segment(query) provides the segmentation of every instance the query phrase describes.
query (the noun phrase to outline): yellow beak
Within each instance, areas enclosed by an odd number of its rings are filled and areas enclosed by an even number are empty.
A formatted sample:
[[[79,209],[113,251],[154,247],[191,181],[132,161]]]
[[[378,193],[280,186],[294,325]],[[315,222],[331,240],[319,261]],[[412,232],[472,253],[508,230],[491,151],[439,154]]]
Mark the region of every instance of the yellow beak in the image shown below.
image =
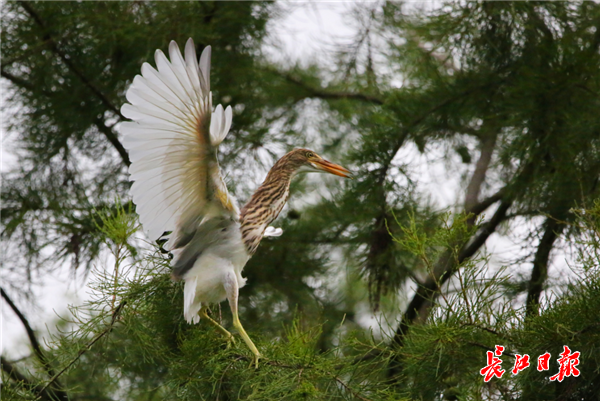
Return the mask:
[[[316,160],[311,163],[319,169],[332,174],[343,177],[348,178],[352,178],[350,171],[343,167],[339,165],[335,164],[323,159],[319,160]]]

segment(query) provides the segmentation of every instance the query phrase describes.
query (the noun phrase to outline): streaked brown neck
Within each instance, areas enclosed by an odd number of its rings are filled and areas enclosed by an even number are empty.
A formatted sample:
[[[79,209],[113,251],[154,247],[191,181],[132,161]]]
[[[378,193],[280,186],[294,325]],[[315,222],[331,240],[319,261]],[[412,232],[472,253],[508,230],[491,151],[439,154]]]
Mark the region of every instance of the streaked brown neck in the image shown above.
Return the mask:
[[[278,160],[269,172],[263,184],[258,188],[249,201],[241,210],[240,215],[242,238],[250,255],[255,252],[263,236],[265,230],[270,223],[277,218],[289,196],[289,188],[292,177],[299,166],[288,158],[288,154]]]

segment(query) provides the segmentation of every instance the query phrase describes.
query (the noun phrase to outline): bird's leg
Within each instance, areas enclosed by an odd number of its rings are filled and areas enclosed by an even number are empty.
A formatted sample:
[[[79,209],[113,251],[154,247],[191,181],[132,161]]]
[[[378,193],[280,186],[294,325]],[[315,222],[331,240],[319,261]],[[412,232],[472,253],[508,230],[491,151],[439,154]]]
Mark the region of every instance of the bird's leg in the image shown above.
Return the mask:
[[[239,319],[238,312],[238,298],[239,288],[236,276],[232,273],[228,273],[224,284],[233,317],[233,324],[242,338],[254,355],[253,361],[252,361],[250,366],[254,365],[258,369],[258,361],[260,357],[260,353],[244,329]]]
[[[235,341],[231,333],[224,328],[217,322],[209,316],[206,312],[208,310],[208,306],[205,305],[204,304],[199,312],[200,318],[205,319],[214,325],[221,333],[221,334],[225,336],[228,342],[228,347],[230,342],[235,342]]]

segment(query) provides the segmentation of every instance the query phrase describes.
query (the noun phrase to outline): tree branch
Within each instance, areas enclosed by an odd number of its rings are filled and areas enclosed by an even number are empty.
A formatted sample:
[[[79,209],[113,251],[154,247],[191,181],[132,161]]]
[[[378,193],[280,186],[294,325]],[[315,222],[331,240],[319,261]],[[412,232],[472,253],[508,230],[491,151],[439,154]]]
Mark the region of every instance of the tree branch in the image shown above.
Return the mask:
[[[21,322],[25,329],[30,342],[35,353],[37,357],[47,369],[50,376],[54,376],[54,373],[50,367],[37,339],[34,332],[25,316],[24,316],[4,290],[4,289],[0,287],[0,293],[2,297],[17,316]]]
[[[0,366],[2,371],[6,372],[9,378],[14,381],[21,384],[25,387],[30,391],[37,395],[43,400],[52,401],[56,401],[56,396],[55,396],[47,391],[41,386],[35,384],[24,375],[11,363],[4,358],[5,357],[0,356]]]
[[[496,230],[499,224],[505,220],[508,210],[512,204],[512,200],[503,200],[497,210],[490,220],[482,226],[480,233],[465,247],[460,251],[458,258],[458,263],[460,264],[466,259],[474,255],[478,250]],[[442,281],[446,282],[447,278]]]
[[[128,167],[131,163],[128,154],[128,153],[122,144],[119,140],[117,136],[110,127],[106,126],[103,120],[99,118],[94,119],[94,123],[100,132],[103,133],[108,140],[118,152],[124,164]]]
[[[471,213],[478,216],[489,207],[503,198],[505,190],[501,190],[487,198],[475,204],[471,205],[472,206],[464,211],[467,213]]]
[[[528,285],[528,294],[526,304],[526,317],[528,318],[539,315],[539,301],[542,290],[548,275],[548,266],[550,253],[556,240],[564,228],[564,224],[560,224],[556,218],[548,217],[543,225],[545,228],[544,233],[537,248],[533,263],[531,278]]]
[[[33,91],[34,87],[24,80],[13,75],[2,69],[0,73],[2,77],[3,77],[9,80],[14,84],[19,87],[21,87],[28,90]],[[42,92],[46,95],[48,93],[44,92]]]
[[[55,374],[49,362],[43,352],[35,334],[28,321],[1,286],[0,288],[0,293],[2,297],[17,316],[25,328],[26,332],[35,354],[42,364],[50,377],[54,376]],[[68,400],[68,396],[58,381],[53,390],[59,399]]]
[[[409,325],[417,320],[424,321],[427,316],[432,305],[440,290],[440,286],[448,280],[454,273],[459,265],[466,259],[474,255],[505,218],[512,201],[505,200],[500,205],[493,217],[483,226],[478,235],[467,244],[464,245],[455,259],[450,249],[445,252],[437,262],[425,283],[419,287],[407,309],[397,330],[393,342],[400,347],[403,343],[404,338],[409,329]],[[478,203],[479,194],[487,172],[496,143],[497,131],[493,129],[491,134],[486,139],[482,140],[480,156],[476,164],[476,168],[467,187],[464,209],[466,213],[474,215],[466,223],[470,226],[475,224],[476,217],[494,203],[502,199],[505,189],[502,190]]]
[[[46,390],[49,386],[56,382],[61,375],[75,363],[78,361],[81,356],[85,353],[98,341],[104,336],[111,331],[115,323],[123,308],[127,302],[123,301],[114,311],[110,322],[103,331],[99,333],[81,349],[80,349],[78,353],[67,365],[51,378],[49,382],[41,390]]]
[[[459,266],[468,258],[474,255],[487,240],[505,218],[506,214],[512,203],[512,200],[503,200],[492,218],[485,224],[480,232],[470,243],[463,247],[459,253],[457,258],[452,257],[452,251],[448,250],[441,256],[433,270],[432,274],[427,279],[417,290],[406,311],[395,334],[392,344],[395,347],[402,347],[409,330],[411,324],[418,320],[424,320],[435,299],[439,294],[440,288],[454,273]],[[401,370],[400,364],[397,357],[389,369],[389,375],[393,377],[397,375]]]
[[[118,152],[123,162],[127,166],[131,165],[127,152],[117,136],[110,127],[106,126],[103,120],[99,118],[95,118],[94,124],[101,133],[102,133]],[[0,70],[0,75],[12,82],[16,86],[32,91],[36,90],[39,91],[46,96],[50,98],[54,97],[52,93],[39,88],[35,88],[25,80],[15,76],[4,70]]]
[[[350,387],[348,383],[344,382],[340,377],[333,373],[327,370],[314,366],[308,365],[304,366],[300,364],[294,365],[283,364],[275,360],[270,360],[263,362],[268,365],[278,367],[303,371],[305,369],[314,369],[321,372],[326,374],[332,378],[349,392],[355,397],[363,401],[371,401],[364,397],[358,392]],[[249,360],[248,356],[238,355],[234,361],[235,362],[241,360]],[[226,370],[230,367],[228,366]]]
[[[107,108],[124,120],[125,118],[117,107],[113,105],[111,101],[80,71],[60,48],[59,48],[57,43],[49,32],[44,22],[33,8],[29,2],[23,1],[17,1],[23,8],[33,19],[43,32],[42,39],[47,42],[49,47],[75,75],[79,78],[82,83],[90,89]]]
[[[385,287],[386,276],[390,268],[387,263],[380,263],[379,256],[386,252],[393,243],[392,238],[385,225],[387,216],[386,197],[384,191],[384,184],[392,161],[408,137],[410,132],[430,115],[461,97],[471,93],[476,89],[471,89],[446,99],[435,105],[412,121],[402,129],[393,147],[389,157],[377,173],[374,190],[382,203],[381,211],[376,217],[369,244],[369,251],[367,258],[366,269],[369,273],[369,292],[371,305],[376,312],[381,292]],[[466,212],[478,215],[494,203],[501,199],[503,195],[499,192],[481,202],[470,204]],[[480,167],[476,172],[479,183],[477,190],[477,195],[489,164],[489,159],[487,163],[483,162],[479,163]],[[482,154],[480,159],[490,158],[495,144],[495,138],[493,143],[482,146]],[[474,224],[475,219],[471,219],[469,223]],[[472,182],[476,179],[474,175]]]
[[[494,132],[490,132],[489,135],[484,136],[481,141],[481,149],[480,156],[475,166],[475,170],[466,190],[465,203],[464,210],[469,210],[477,203],[483,182],[485,181],[486,174],[489,167],[496,143],[497,135],[498,134],[496,130],[492,128]]]
[[[384,104],[384,101],[379,97],[363,93],[349,92],[334,92],[325,90],[308,85],[307,83],[298,78],[291,75],[291,74],[282,72],[274,69],[269,70],[280,76],[289,82],[301,87],[309,92],[314,97],[329,100],[336,100],[345,99],[358,100],[375,104],[380,105]]]

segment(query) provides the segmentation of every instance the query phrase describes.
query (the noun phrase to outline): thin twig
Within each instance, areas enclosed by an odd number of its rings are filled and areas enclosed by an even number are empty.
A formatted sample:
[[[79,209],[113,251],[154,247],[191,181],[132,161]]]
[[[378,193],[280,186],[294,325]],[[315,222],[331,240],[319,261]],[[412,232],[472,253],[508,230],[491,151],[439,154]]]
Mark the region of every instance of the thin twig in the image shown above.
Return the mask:
[[[84,346],[72,360],[60,371],[55,375],[51,379],[41,390],[43,391],[50,385],[77,361],[85,353],[98,341],[104,336],[111,331],[122,309],[126,305],[127,301],[123,301],[113,312],[111,321],[104,330],[95,336],[89,343]]]
[[[0,367],[2,371],[6,372],[9,378],[18,383],[19,383],[40,397],[41,399],[49,401],[55,401],[57,397],[40,386],[35,384],[31,381],[16,368],[11,362],[7,361],[4,357],[0,356]]]
[[[384,104],[384,102],[381,98],[367,94],[355,92],[336,92],[322,89],[311,86],[302,80],[287,73],[271,69],[270,71],[280,76],[286,80],[310,92],[311,96],[323,99],[335,100],[340,99],[345,99],[358,100],[375,104],[380,105]]]
[[[2,297],[17,316],[21,322],[25,329],[30,342],[35,354],[42,363],[47,370],[52,377],[54,374],[48,364],[48,362],[43,352],[34,332],[27,319],[17,307],[12,300],[4,290],[4,289],[0,287],[0,293]]]
[[[366,401],[372,401],[362,396],[336,375],[328,371],[319,368],[315,366],[291,365],[283,364],[277,361],[271,360],[263,362],[266,364],[272,366],[290,369],[296,369],[300,371],[300,375],[305,369],[309,369],[313,368],[326,374],[330,376],[340,384],[355,397],[361,400]],[[236,355],[235,361],[244,360],[248,360],[251,358],[241,355]]]
[[[486,327],[480,326],[472,322],[468,323],[465,323],[460,326],[465,327],[470,326],[481,330],[486,331],[497,336],[501,337],[505,337],[505,336],[497,332],[496,331]]]
[[[492,348],[480,343],[476,342],[466,342],[467,344],[481,348],[482,348],[488,351],[495,351],[495,348]],[[515,354],[511,352],[507,351],[503,351],[503,353],[501,354],[505,355],[515,358]]]
[[[332,372],[325,371],[325,373],[326,373],[332,377],[348,391],[355,397],[360,399],[361,400],[366,401],[370,401],[370,400],[362,396],[357,392],[355,391],[341,379],[337,376],[331,373]]]
[[[227,370],[236,362],[245,358],[242,356],[238,356],[225,368],[219,380],[219,386],[218,384],[217,390],[216,401],[218,401],[220,396],[221,388],[224,376],[225,376]]]

